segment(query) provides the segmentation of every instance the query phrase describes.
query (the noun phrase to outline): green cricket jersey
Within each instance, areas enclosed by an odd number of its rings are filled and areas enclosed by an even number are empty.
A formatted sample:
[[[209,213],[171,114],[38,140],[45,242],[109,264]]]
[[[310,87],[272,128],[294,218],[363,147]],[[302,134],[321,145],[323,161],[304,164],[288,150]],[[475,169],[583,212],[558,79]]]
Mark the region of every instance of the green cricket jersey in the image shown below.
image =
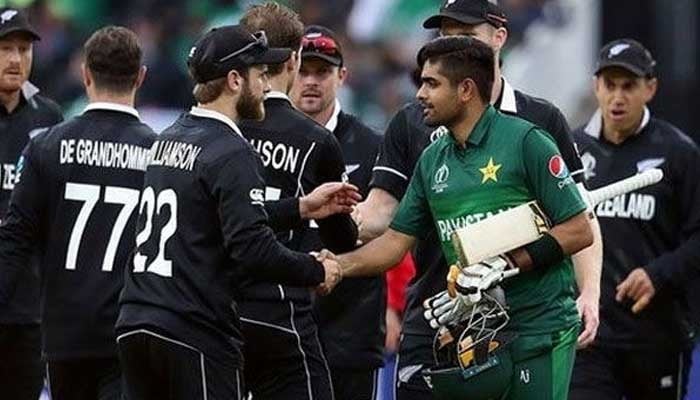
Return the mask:
[[[428,147],[420,157],[408,189],[390,226],[394,230],[420,238],[427,232],[430,224],[435,224],[448,263],[455,263],[457,258],[450,240],[452,231],[497,213],[533,200],[537,201],[554,225],[561,223],[585,210],[585,205],[554,142],[546,132],[520,118],[505,115],[488,106],[462,149],[451,135],[445,135]],[[503,283],[511,316],[511,327],[523,334],[537,334],[557,331],[569,327],[579,321],[574,299],[574,277],[571,259],[567,257],[561,264],[520,274]]]

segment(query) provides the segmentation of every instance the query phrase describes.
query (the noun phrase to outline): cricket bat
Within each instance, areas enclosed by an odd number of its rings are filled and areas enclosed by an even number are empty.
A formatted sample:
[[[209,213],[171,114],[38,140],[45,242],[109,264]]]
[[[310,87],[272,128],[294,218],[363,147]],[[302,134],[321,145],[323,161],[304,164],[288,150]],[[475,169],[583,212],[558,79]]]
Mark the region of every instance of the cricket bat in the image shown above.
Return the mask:
[[[454,231],[451,237],[461,267],[472,265],[523,246],[536,240],[549,230],[551,223],[546,215],[534,200]],[[662,170],[654,168],[594,190],[590,191],[584,190],[582,194],[588,202],[591,208],[601,202],[615,197],[659,182],[663,177]]]

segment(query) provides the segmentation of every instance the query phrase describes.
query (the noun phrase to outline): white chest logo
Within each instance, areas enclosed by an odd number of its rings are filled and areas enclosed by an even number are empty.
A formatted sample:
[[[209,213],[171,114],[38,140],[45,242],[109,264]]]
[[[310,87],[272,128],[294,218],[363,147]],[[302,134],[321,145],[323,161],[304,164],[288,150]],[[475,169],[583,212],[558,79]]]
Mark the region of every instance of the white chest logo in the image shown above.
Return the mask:
[[[434,183],[432,188],[435,193],[440,193],[449,186],[446,183],[449,177],[450,172],[448,166],[444,163],[436,172],[434,176]]]
[[[3,24],[11,20],[18,14],[18,11],[14,10],[7,10],[1,14],[0,15],[0,23]]]
[[[345,172],[347,175],[351,174],[355,171],[359,169],[360,165],[361,164],[346,164],[345,167]]]
[[[637,163],[637,168],[638,172],[642,172],[649,169],[654,168],[656,168],[660,166],[665,162],[665,158],[661,157],[659,158],[651,158],[642,160],[638,162]]]
[[[438,128],[431,132],[430,137],[430,139],[431,143],[435,141],[448,133],[448,129],[443,126],[438,127]]]

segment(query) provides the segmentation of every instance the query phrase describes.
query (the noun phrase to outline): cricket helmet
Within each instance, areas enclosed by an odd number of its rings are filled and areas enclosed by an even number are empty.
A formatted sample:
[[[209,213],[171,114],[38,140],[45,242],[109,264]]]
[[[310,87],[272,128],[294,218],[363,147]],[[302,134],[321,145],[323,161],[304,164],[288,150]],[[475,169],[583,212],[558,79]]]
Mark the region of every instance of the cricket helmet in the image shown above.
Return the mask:
[[[441,400],[501,400],[508,394],[514,371],[512,357],[509,346],[518,335],[505,330],[509,320],[503,292],[499,286],[483,294],[482,300],[473,306],[472,310],[464,320],[451,326],[442,327],[435,336],[433,349],[436,366],[423,372],[424,377],[432,388],[434,398]]]

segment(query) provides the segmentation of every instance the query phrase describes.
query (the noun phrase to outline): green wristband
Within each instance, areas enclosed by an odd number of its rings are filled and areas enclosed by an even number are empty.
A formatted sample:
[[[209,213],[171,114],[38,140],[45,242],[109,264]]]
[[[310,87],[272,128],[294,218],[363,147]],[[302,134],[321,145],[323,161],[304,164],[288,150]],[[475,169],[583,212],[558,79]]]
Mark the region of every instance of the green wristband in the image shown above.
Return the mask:
[[[533,264],[533,269],[548,268],[559,263],[564,259],[565,255],[562,248],[555,238],[548,233],[545,233],[542,237],[524,247],[530,256]]]

